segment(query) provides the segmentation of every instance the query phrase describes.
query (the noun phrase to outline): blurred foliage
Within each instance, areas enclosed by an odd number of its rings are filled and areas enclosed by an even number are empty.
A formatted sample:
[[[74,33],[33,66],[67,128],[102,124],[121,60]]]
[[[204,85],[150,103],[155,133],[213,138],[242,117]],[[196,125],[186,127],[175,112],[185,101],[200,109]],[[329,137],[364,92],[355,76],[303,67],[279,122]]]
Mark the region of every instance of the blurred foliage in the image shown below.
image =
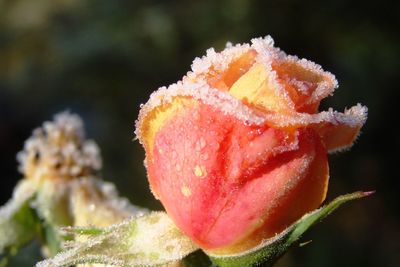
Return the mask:
[[[146,101],[153,90],[178,80],[189,68],[194,57],[202,55],[207,48],[213,46],[220,50],[228,40],[234,42],[248,42],[251,38],[271,34],[279,47],[289,53],[315,61],[337,76],[340,87],[334,96],[323,103],[324,108],[331,106],[340,110],[359,101],[370,108],[370,115],[361,137],[350,153],[331,156],[331,184],[328,199],[349,191],[376,189],[378,193],[369,200],[350,205],[313,230],[314,242],[287,255],[281,261],[281,266],[398,266],[400,259],[400,231],[400,201],[398,191],[397,152],[400,147],[400,139],[395,129],[396,106],[400,93],[396,82],[400,66],[399,1],[347,1],[343,0],[307,1],[219,0],[194,1],[60,0],[0,0],[0,124],[1,204],[11,196],[12,189],[20,177],[16,170],[15,156],[34,127],[51,118],[54,113],[67,108],[82,115],[87,125],[89,136],[97,141],[102,149],[105,165],[103,177],[116,183],[119,190],[137,204],[160,210],[162,206],[154,199],[149,190],[143,165],[143,151],[138,141],[132,142],[134,126],[140,104]]]

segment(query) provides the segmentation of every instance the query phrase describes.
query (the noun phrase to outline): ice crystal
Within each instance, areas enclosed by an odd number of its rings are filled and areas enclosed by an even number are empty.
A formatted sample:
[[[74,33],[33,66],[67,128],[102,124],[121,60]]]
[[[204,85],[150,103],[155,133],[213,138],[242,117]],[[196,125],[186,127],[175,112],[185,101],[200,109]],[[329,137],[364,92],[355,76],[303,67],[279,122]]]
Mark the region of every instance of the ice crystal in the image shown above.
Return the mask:
[[[247,44],[238,44],[234,46],[228,42],[226,49],[220,53],[217,53],[214,48],[211,48],[206,51],[206,55],[201,58],[198,57],[194,59],[192,65],[192,69],[195,74],[202,74],[208,72],[211,67],[217,71],[222,71],[226,69],[231,62],[250,49],[250,46]]]

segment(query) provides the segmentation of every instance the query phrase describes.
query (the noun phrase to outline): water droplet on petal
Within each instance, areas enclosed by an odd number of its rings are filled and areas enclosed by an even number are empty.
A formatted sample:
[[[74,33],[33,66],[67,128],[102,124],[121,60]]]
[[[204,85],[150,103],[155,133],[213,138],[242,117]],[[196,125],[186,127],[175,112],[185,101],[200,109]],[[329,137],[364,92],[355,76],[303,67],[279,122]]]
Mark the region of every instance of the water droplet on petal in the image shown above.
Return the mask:
[[[201,154],[200,158],[203,160],[207,160],[209,157],[208,153],[204,153],[202,154]]]
[[[192,193],[189,187],[187,186],[182,186],[181,189],[182,194],[186,197],[192,196],[191,195]]]
[[[194,172],[197,177],[204,178],[206,175],[207,177],[207,172],[204,166],[196,165],[194,171]]]
[[[182,170],[182,168],[180,164],[178,163],[175,165],[176,171],[178,171],[178,172]]]
[[[200,148],[202,149],[206,146],[206,142],[204,138],[202,138],[204,137],[200,138]]]
[[[200,139],[196,141],[195,146],[195,150],[199,152],[200,151],[204,148],[205,148],[206,144],[206,140],[202,137]]]
[[[197,120],[200,118],[200,115],[198,110],[197,110],[193,112],[193,118]]]

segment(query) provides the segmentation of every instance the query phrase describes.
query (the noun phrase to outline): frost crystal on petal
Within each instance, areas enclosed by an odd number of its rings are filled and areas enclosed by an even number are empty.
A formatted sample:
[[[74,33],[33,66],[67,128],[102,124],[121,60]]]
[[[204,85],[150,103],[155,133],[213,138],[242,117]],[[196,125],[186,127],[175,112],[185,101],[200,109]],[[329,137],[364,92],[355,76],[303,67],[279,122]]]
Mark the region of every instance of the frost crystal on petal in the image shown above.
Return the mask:
[[[152,94],[148,102],[141,106],[139,117],[136,123],[135,133],[141,143],[143,143],[143,134],[149,129],[147,117],[151,114],[156,117],[167,110],[176,103],[186,102],[191,99],[216,108],[237,118],[247,124],[261,125],[266,124],[272,127],[282,128],[293,127],[311,127],[318,129],[317,125],[343,125],[354,129],[349,135],[357,134],[366,119],[367,111],[366,107],[358,105],[342,113],[331,110],[318,113],[319,102],[324,98],[332,94],[338,86],[338,82],[333,74],[323,70],[321,66],[311,61],[288,55],[273,45],[274,41],[269,35],[264,38],[256,38],[251,40],[251,44],[240,44],[234,45],[229,42],[223,51],[217,52],[212,48],[207,50],[206,55],[193,61],[192,68],[182,80],[167,87],[162,87]],[[265,94],[265,105],[261,107],[250,101],[246,95],[239,98],[228,91],[236,86],[225,82],[222,75],[234,68],[229,81],[240,82],[240,75],[244,76],[257,64],[261,64],[266,72],[266,80],[260,89]],[[351,142],[342,140],[334,145],[347,147]],[[259,100],[258,95],[261,91],[254,91],[254,97],[255,101]],[[239,93],[242,88],[235,88]],[[246,58],[240,62],[242,56]],[[240,67],[242,63],[247,65]]]
[[[234,46],[228,44],[226,49],[219,53],[216,52],[214,48],[211,48],[206,51],[206,55],[201,58],[195,58],[192,64],[192,69],[195,74],[199,75],[208,72],[211,67],[215,70],[220,71],[225,70],[231,62],[250,49],[250,46],[247,44],[238,44]]]

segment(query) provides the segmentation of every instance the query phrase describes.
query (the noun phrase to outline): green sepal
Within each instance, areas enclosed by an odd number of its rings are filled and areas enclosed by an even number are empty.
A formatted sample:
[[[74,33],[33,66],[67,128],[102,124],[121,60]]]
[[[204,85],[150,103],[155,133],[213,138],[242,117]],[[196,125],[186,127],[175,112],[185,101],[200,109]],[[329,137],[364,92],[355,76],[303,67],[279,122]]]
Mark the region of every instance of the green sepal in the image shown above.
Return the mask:
[[[15,255],[21,247],[33,239],[36,234],[40,231],[39,219],[37,215],[30,205],[31,197],[24,199],[11,198],[4,206],[0,208],[0,254],[1,262],[3,265],[7,258]]]
[[[122,223],[110,226],[106,228],[80,228],[68,227],[63,229],[64,234],[73,234],[76,240],[64,243],[66,250],[58,254],[54,257],[38,263],[37,267],[62,266],[69,266],[84,263],[97,263],[120,266],[157,266],[175,262],[180,260],[187,255],[198,249],[186,235],[182,234],[165,212],[153,212],[148,214],[123,221]]]
[[[266,240],[258,246],[250,250],[241,253],[229,255],[216,255],[208,254],[214,263],[221,267],[243,267],[266,266],[272,266],[279,257],[283,255],[310,227],[319,222],[343,204],[349,201],[365,197],[373,193],[374,192],[357,192],[340,196],[335,199],[327,205],[305,215],[277,236]]]

